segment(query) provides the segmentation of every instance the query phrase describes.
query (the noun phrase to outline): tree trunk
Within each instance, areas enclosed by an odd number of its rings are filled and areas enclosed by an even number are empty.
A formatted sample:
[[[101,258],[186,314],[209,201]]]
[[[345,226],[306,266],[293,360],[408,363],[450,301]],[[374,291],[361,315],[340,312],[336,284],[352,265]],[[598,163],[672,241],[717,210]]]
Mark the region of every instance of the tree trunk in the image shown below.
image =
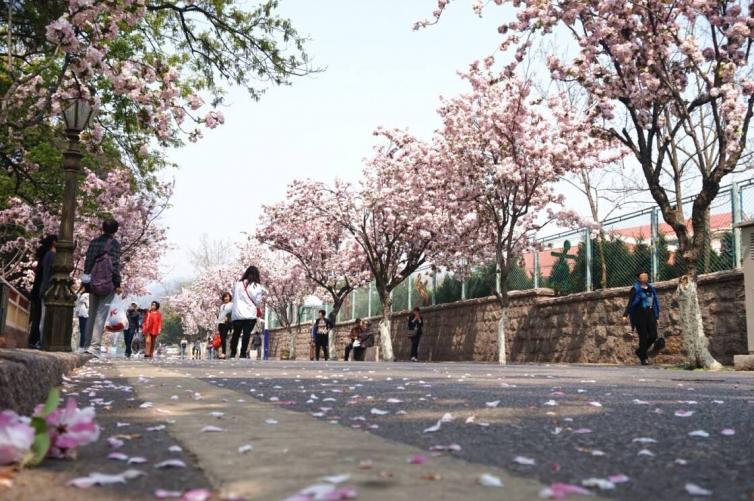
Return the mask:
[[[714,359],[708,351],[699,303],[698,292],[696,278],[692,275],[686,275],[680,278],[676,295],[680,309],[680,321],[684,347],[686,352],[687,364],[688,369],[702,368],[716,370],[721,369],[722,365]]]
[[[506,347],[505,324],[507,319],[507,308],[502,306],[501,311],[501,317],[498,323],[497,333],[498,353],[498,361],[500,365],[506,365],[507,362]]]
[[[328,331],[328,351],[329,359],[334,361],[338,359],[337,356],[336,330],[335,325],[336,327],[337,316],[342,303],[337,303],[337,302],[333,304],[333,309],[330,314],[330,319],[332,323],[333,328]]]
[[[390,316],[391,318],[390,304],[388,303],[383,305],[383,314],[379,326],[381,353],[381,360],[391,362],[395,360],[391,335],[391,328],[390,330],[391,323]]]
[[[601,289],[607,289],[607,270],[605,252],[605,234],[603,230],[600,230],[597,238],[598,258],[600,262],[600,285]]]
[[[290,341],[289,354],[289,359],[291,360],[295,360],[296,358],[296,345],[297,335],[298,333],[289,328],[289,337]]]

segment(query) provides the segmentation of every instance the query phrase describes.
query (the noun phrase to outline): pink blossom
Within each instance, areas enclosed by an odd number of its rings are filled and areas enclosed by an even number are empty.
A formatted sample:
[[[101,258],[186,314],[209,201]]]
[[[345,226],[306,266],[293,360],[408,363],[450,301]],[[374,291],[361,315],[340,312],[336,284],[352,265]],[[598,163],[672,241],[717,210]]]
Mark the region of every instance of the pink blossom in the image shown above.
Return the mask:
[[[30,426],[28,418],[22,417],[10,410],[0,411],[0,465],[19,463],[29,451],[34,440],[34,429]]]
[[[68,398],[65,407],[59,408],[50,413],[46,420],[51,441],[51,446],[48,455],[55,458],[75,457],[79,447],[95,442],[99,438],[100,430],[99,426],[94,422],[95,412],[93,407],[88,407],[81,409],[77,408],[76,401],[72,398]]]

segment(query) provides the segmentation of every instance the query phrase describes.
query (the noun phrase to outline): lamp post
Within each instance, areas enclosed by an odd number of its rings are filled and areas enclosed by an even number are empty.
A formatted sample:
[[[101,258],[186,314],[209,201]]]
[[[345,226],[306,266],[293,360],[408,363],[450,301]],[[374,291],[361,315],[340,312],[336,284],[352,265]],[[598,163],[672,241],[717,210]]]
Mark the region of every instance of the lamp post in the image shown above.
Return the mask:
[[[82,155],[79,142],[81,133],[88,125],[95,111],[88,101],[81,99],[76,99],[63,112],[68,147],[64,154],[63,170],[65,182],[61,220],[52,275],[49,288],[44,292],[45,316],[42,347],[47,351],[71,351],[73,312],[76,296],[73,291],[71,274],[73,270],[73,229],[75,217],[77,188]]]

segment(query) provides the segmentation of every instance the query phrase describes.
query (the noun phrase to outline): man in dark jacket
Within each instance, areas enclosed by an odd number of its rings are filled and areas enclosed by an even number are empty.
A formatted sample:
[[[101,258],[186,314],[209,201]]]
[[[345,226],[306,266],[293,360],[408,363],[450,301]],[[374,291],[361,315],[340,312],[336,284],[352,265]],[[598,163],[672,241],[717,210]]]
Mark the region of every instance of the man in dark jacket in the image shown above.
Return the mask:
[[[121,292],[121,279],[120,268],[121,246],[114,236],[120,226],[117,221],[110,219],[103,222],[102,226],[103,234],[91,241],[86,253],[82,283],[86,291],[90,293],[89,312],[89,320],[87,324],[87,339],[90,343],[86,352],[95,356],[99,356],[104,332],[110,305],[113,301],[115,294]],[[112,291],[103,294],[93,290],[91,286],[93,269],[99,259],[105,257],[106,253],[109,257],[112,267]]]
[[[127,312],[127,317],[129,325],[124,333],[125,353],[126,358],[130,358],[132,354],[132,347],[134,335],[137,334],[140,326],[140,312],[136,303],[131,303],[131,304]]]
[[[423,332],[423,328],[424,320],[420,313],[419,307],[415,307],[409,316],[408,321],[408,329],[413,332],[413,336],[410,337],[411,341],[411,362],[418,362],[418,348]]]
[[[320,360],[320,348],[322,348],[326,362],[329,358],[328,348],[329,338],[329,332],[333,325],[331,321],[326,316],[326,310],[319,310],[319,316],[314,322],[312,328],[312,336],[315,346],[315,356],[316,360]]]
[[[660,312],[660,308],[656,291],[649,281],[649,275],[645,270],[637,274],[638,279],[630,291],[628,304],[624,313],[624,317],[629,319],[631,327],[637,331],[639,336],[639,347],[635,352],[642,365],[648,365],[648,352],[657,339],[657,322]]]

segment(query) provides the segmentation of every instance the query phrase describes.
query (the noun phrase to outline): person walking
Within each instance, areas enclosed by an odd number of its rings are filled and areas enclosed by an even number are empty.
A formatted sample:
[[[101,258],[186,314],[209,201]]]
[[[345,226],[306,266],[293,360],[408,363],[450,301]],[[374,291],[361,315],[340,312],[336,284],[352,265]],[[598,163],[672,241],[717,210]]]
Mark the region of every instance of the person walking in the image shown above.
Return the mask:
[[[312,329],[312,338],[314,339],[315,347],[315,358],[318,362],[320,359],[320,348],[323,352],[325,361],[329,360],[328,346],[329,338],[329,332],[333,325],[331,321],[326,316],[326,310],[319,310],[317,319],[313,322]]]
[[[657,322],[660,312],[660,307],[655,288],[649,282],[649,272],[642,271],[637,274],[637,281],[630,290],[628,303],[623,316],[628,319],[633,330],[638,331],[639,345],[635,352],[640,361],[641,365],[648,365],[648,351],[657,340]]]
[[[113,301],[116,293],[121,294],[121,279],[120,268],[121,244],[114,237],[118,230],[120,224],[111,218],[102,223],[102,235],[90,241],[86,254],[83,273],[81,281],[89,295],[89,320],[87,321],[86,336],[89,346],[86,352],[96,357],[99,357],[110,305]]]
[[[181,359],[185,359],[187,355],[188,341],[185,337],[183,337],[180,342],[180,355]]]
[[[28,347],[34,349],[40,349],[42,341],[44,325],[44,319],[46,310],[44,302],[44,294],[49,286],[52,275],[52,265],[54,261],[56,249],[57,236],[51,234],[42,239],[35,253],[36,265],[34,269],[34,279],[31,291],[30,318],[30,330],[28,340]]]
[[[79,336],[79,347],[77,352],[83,352],[87,346],[86,329],[89,313],[89,293],[82,290],[81,288],[77,294],[75,306],[75,314],[78,318]]]
[[[145,339],[145,358],[153,358],[157,339],[162,329],[162,316],[160,310],[160,303],[156,301],[153,301],[147,314],[142,328],[142,332]]]
[[[418,348],[423,332],[424,319],[421,315],[419,307],[415,307],[409,316],[408,321],[408,329],[414,333],[410,336],[411,342],[411,348],[410,359],[413,363],[418,361]]]
[[[125,330],[124,334],[125,354],[126,358],[130,358],[134,349],[132,348],[134,337],[139,328],[139,324],[140,316],[137,303],[132,302],[129,307],[126,313],[128,324],[128,328]]]
[[[232,308],[233,306],[232,301],[233,297],[230,293],[226,292],[221,295],[222,304],[221,304],[218,315],[218,330],[221,342],[220,348],[221,352],[218,358],[225,359],[226,357],[226,349],[228,333],[231,331],[232,325]]]
[[[238,350],[238,338],[242,336],[240,358],[248,358],[247,354],[251,333],[262,310],[266,291],[260,283],[260,273],[256,266],[249,266],[241,277],[233,286],[232,317],[233,331],[231,341],[231,358],[234,358]]]

